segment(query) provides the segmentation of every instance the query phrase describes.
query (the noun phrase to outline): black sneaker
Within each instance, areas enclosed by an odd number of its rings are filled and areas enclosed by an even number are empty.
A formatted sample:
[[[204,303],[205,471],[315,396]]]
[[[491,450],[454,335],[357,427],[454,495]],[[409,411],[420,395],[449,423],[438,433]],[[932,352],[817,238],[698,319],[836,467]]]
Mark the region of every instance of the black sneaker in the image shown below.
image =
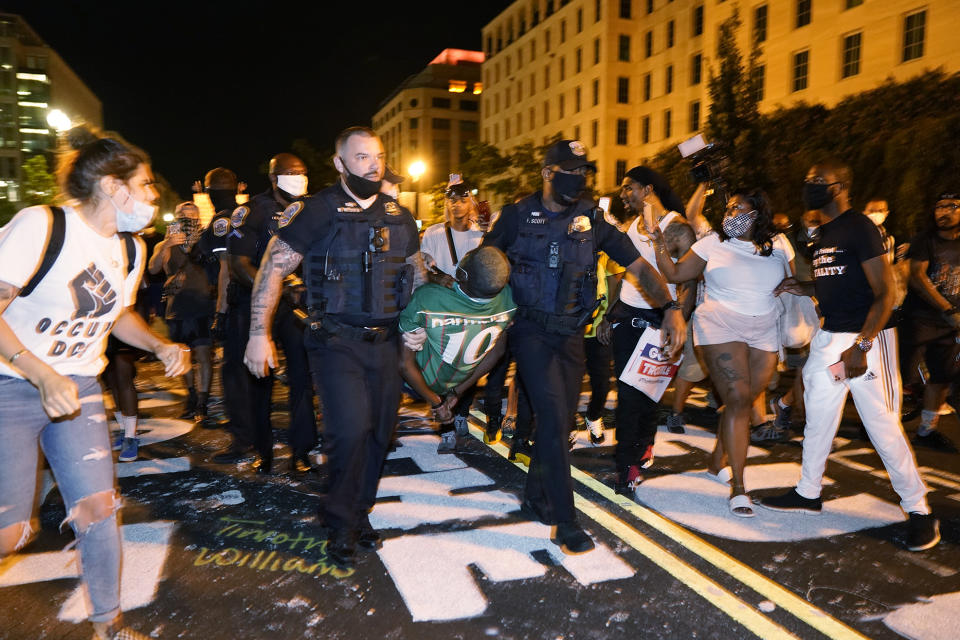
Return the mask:
[[[492,423],[488,422],[485,428],[483,440],[485,444],[497,444],[502,438],[501,422],[496,422]]]
[[[774,425],[788,432],[792,430],[793,427],[791,418],[793,406],[782,407],[779,402],[780,398],[779,397],[771,400],[770,405],[774,412],[775,416]]]
[[[554,535],[551,537],[551,541],[560,546],[564,553],[571,554],[578,554],[587,552],[595,548],[595,543],[585,531],[575,522],[562,522],[557,524]]]
[[[366,551],[374,551],[382,547],[382,540],[380,534],[372,527],[367,514],[363,514],[360,519],[358,524],[357,547]]]
[[[620,471],[618,475],[618,479],[614,487],[615,493],[629,497],[634,499],[636,490],[644,480],[642,471],[640,465],[632,465]]]
[[[768,421],[751,428],[750,437],[750,441],[754,443],[768,443],[785,442],[789,440],[790,436],[790,431],[779,426],[774,422]]]
[[[218,464],[230,464],[237,463],[241,461],[253,458],[253,446],[244,447],[231,445],[215,453],[211,457],[211,462]]]
[[[686,418],[684,414],[671,411],[666,418],[666,427],[670,433],[679,434],[685,433]]]
[[[914,437],[912,441],[914,445],[950,453],[957,453],[958,449],[951,439],[935,429],[929,433],[921,436],[919,433]]]
[[[909,527],[906,545],[908,550],[913,551],[920,551],[932,548],[938,544],[941,538],[939,528],[939,521],[931,514],[922,514],[913,512],[909,514]]]
[[[512,462],[518,462],[529,468],[532,454],[532,446],[528,440],[514,436],[512,440],[508,456],[508,460]]]
[[[787,492],[781,495],[762,498],[759,502],[760,505],[771,510],[787,512],[798,512],[815,515],[819,515],[822,510],[822,499],[819,497],[815,499],[806,498],[797,493],[794,487]]]
[[[344,573],[350,572],[354,569],[354,565],[357,542],[357,536],[354,531],[335,529],[330,529],[328,536],[328,541],[326,550],[328,558],[335,568]]]

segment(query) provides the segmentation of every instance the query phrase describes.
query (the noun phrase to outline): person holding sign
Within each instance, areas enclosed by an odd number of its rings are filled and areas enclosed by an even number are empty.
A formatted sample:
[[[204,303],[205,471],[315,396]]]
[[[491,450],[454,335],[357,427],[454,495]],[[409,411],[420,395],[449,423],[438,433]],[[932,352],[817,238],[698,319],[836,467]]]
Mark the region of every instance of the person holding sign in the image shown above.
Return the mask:
[[[737,191],[729,200],[720,231],[699,239],[675,265],[671,259],[661,233],[657,233],[656,259],[659,269],[669,282],[685,282],[704,274],[705,298],[693,314],[693,332],[695,344],[701,350],[710,375],[724,403],[718,439],[708,471],[714,477],[731,483],[730,511],[737,517],[754,517],[751,500],[744,488],[743,474],[749,445],[750,413],[754,399],[767,385],[776,366],[779,347],[778,314],[773,292],[786,274],[795,275],[794,254],[789,244],[774,228],[769,200],[761,189]],[[728,459],[730,472],[724,468]]]

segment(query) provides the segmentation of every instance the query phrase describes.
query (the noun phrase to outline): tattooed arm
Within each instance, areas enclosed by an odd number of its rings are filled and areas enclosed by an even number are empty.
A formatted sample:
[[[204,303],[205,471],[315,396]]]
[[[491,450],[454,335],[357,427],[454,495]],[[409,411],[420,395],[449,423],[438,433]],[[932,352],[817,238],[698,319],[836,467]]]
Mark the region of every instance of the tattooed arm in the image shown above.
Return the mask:
[[[302,260],[303,256],[292,248],[278,236],[274,236],[270,241],[253,285],[251,304],[250,334],[243,362],[256,377],[263,377],[269,374],[269,369],[276,366],[277,356],[270,332],[274,313],[281,294],[283,278],[293,272]]]

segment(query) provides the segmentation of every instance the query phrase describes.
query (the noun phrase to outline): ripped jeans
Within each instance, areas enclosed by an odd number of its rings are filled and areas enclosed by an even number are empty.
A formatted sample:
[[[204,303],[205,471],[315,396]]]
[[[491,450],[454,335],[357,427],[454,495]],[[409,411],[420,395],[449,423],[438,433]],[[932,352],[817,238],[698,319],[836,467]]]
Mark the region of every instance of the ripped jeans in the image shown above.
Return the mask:
[[[15,524],[23,525],[23,534],[17,546],[18,550],[29,540],[39,474],[39,448],[43,449],[64,500],[68,514],[64,524],[69,523],[76,534],[80,567],[92,607],[91,622],[106,622],[114,619],[120,611],[120,582],[121,542],[116,512],[119,506],[115,488],[113,462],[100,384],[95,377],[70,376],[78,388],[82,411],[71,419],[51,421],[42,407],[38,389],[25,380],[0,375],[0,530]],[[81,530],[74,519],[78,502],[99,493],[109,493],[113,506],[108,517],[93,522]]]

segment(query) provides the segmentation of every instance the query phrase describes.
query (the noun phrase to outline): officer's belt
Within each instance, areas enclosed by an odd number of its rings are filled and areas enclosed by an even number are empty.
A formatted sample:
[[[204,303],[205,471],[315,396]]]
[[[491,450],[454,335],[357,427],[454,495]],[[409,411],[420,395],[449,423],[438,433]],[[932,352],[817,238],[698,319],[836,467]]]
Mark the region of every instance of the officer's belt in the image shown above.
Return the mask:
[[[557,333],[563,335],[573,335],[579,332],[585,325],[578,316],[571,316],[547,313],[534,308],[524,307],[518,308],[518,316],[536,323],[548,333]]]
[[[358,327],[339,322],[327,316],[324,316],[318,320],[312,321],[309,326],[311,330],[318,331],[322,330],[330,334],[349,338],[354,340],[375,343],[381,343],[397,335],[397,328],[395,323],[385,327]]]

